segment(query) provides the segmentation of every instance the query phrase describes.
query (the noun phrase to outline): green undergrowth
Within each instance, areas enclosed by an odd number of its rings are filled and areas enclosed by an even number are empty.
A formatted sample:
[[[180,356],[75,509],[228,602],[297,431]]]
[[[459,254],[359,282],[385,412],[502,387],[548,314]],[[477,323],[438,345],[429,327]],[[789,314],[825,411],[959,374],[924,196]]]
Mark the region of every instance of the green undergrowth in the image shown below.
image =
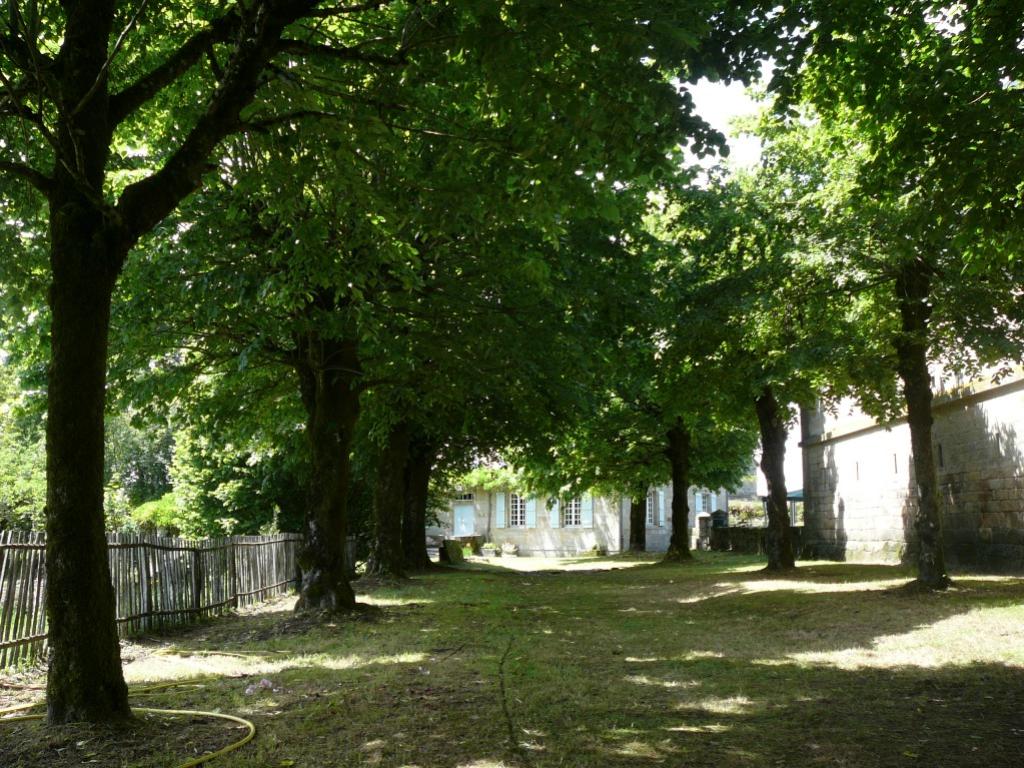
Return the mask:
[[[126,672],[133,684],[200,678],[204,687],[171,689],[144,697],[148,707],[217,709],[249,717],[259,728],[255,742],[213,766],[442,766],[446,768],[542,766],[1019,766],[1024,749],[1024,579],[962,575],[946,594],[919,594],[905,588],[907,572],[883,566],[808,563],[781,579],[765,575],[757,558],[700,553],[692,564],[667,565],[627,558],[583,558],[554,562],[522,558],[432,571],[401,584],[373,584],[360,595],[369,608],[351,616],[314,621],[291,613],[291,600],[125,647]],[[136,765],[173,765],[167,755]]]

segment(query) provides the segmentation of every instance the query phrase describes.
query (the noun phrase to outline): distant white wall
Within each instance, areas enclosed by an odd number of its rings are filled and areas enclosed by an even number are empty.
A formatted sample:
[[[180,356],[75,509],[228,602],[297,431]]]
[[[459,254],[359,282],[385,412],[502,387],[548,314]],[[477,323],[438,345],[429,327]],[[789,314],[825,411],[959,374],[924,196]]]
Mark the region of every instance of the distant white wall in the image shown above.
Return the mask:
[[[800,442],[800,426],[798,422],[791,425],[787,437],[784,470],[786,482],[787,493],[804,488],[802,448]],[[768,495],[767,482],[760,468],[761,454],[759,449],[755,454],[756,474],[756,492],[759,497]]]

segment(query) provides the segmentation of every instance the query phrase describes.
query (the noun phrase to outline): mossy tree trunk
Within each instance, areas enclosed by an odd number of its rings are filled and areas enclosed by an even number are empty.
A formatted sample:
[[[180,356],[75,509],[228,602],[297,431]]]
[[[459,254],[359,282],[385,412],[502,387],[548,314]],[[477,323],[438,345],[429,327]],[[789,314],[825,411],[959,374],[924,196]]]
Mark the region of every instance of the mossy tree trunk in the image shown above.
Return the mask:
[[[377,463],[373,500],[374,535],[367,569],[367,573],[390,578],[405,578],[402,537],[406,505],[406,473],[409,460],[410,438],[409,424],[399,423],[390,428]]]
[[[106,365],[113,288],[131,244],[126,230],[111,219],[102,203],[102,190],[112,128],[107,116],[109,99],[103,69],[113,17],[113,3],[101,2],[88,9],[82,3],[70,6],[57,76],[63,100],[76,105],[90,98],[90,108],[59,116],[53,178],[49,189],[51,360],[48,373],[46,550],[48,634],[51,651],[47,687],[48,719],[53,723],[112,720],[129,716],[127,690],[121,668],[113,589],[109,571],[105,534],[103,480]]]
[[[788,495],[785,478],[784,465],[787,434],[787,411],[777,400],[770,386],[766,386],[754,403],[759,425],[762,451],[761,468],[768,486],[766,545],[768,560],[767,571],[781,571],[796,568],[788,511]]]
[[[114,285],[131,248],[201,184],[217,146],[224,137],[243,128],[239,117],[262,82],[265,64],[280,48],[283,29],[317,5],[310,0],[269,0],[240,10],[233,6],[169,51],[159,64],[112,94],[110,87],[111,41],[120,6],[111,0],[62,0],[59,11],[44,11],[60,29],[60,53],[36,49],[37,35],[13,2],[7,32],[2,34],[10,104],[6,116],[45,130],[54,157],[50,174],[20,162],[3,162],[0,171],[28,182],[47,198],[49,220],[51,280],[50,294],[52,355],[48,378],[47,457],[47,608],[51,656],[47,687],[48,718],[53,723],[120,719],[129,713],[120,660],[104,532],[102,468],[104,461],[103,423],[108,335]],[[222,76],[175,150],[161,159],[160,169],[127,185],[113,204],[106,174],[116,128],[191,73],[196,62],[222,43],[231,52]],[[126,39],[130,47],[148,36],[136,28]],[[34,3],[27,18],[38,17]]]
[[[71,191],[70,187],[54,195],[51,231],[53,276],[50,292],[51,323],[51,363],[48,376],[46,549],[48,634],[51,651],[47,689],[49,722],[102,721],[128,716],[127,689],[123,680],[115,618],[115,601],[109,569],[104,528],[104,428],[106,363],[112,289],[123,254],[105,251],[99,229],[101,217]]]
[[[668,561],[691,561],[688,496],[690,465],[691,435],[680,419],[667,433],[668,443],[666,454],[671,466],[672,500],[671,510],[672,530],[669,546],[664,559]]]
[[[346,541],[348,525],[347,505],[351,471],[350,448],[359,412],[359,393],[356,386],[360,370],[355,341],[323,339],[316,332],[308,332],[299,339],[295,368],[298,374],[303,403],[307,412],[307,438],[311,456],[311,470],[303,545],[299,557],[302,578],[296,610],[337,612],[354,608],[357,600],[349,582]]]
[[[931,311],[929,298],[931,277],[928,266],[920,261],[910,261],[901,269],[895,284],[901,319],[901,331],[896,344],[898,372],[902,381],[911,441],[916,490],[916,506],[914,524],[917,540],[918,583],[930,589],[943,590],[951,584],[945,566],[937,474],[932,445],[932,400],[931,379],[928,367],[928,327]]]
[[[402,544],[406,569],[410,571],[418,571],[428,568],[431,564],[426,547],[426,519],[429,496],[429,485],[435,457],[432,447],[422,438],[414,438],[411,443],[405,475],[405,505],[402,526]]]

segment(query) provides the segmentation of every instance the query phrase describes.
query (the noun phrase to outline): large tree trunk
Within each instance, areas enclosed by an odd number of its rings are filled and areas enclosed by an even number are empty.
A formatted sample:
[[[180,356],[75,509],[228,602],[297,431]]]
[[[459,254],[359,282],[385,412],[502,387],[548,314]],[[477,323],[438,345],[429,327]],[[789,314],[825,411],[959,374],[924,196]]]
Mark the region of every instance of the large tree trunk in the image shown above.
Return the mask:
[[[40,113],[57,113],[52,177],[30,178],[48,196],[52,279],[50,295],[52,352],[48,388],[47,447],[47,609],[51,655],[47,689],[48,717],[53,724],[81,720],[98,722],[128,716],[127,693],[121,668],[104,534],[102,467],[104,454],[103,427],[107,345],[113,287],[129,249],[199,185],[211,152],[225,135],[238,127],[239,112],[251,101],[265,63],[274,53],[282,30],[315,2],[274,3],[267,11],[249,15],[251,24],[236,42],[236,50],[223,81],[195,126],[158,172],[127,186],[115,207],[105,201],[105,173],[114,128],[185,71],[208,46],[184,46],[173,66],[161,68],[110,97],[108,75],[111,35],[118,3],[109,0],[62,2],[64,27],[59,55],[50,63],[28,54],[33,74],[48,86],[40,88]],[[233,12],[214,25],[213,38],[235,39],[236,16]],[[12,10],[11,30],[24,20]]]
[[[770,386],[765,386],[762,393],[755,401],[755,409],[759,424],[762,450],[761,467],[767,482],[768,490],[766,544],[768,558],[767,571],[781,571],[795,568],[795,560],[790,531],[790,523],[788,513],[788,496],[785,479],[784,464],[787,433],[787,411],[776,399]]]
[[[83,720],[97,722],[130,716],[120,659],[113,594],[104,532],[103,481],[106,366],[112,290],[128,249],[126,237],[100,208],[110,135],[106,114],[107,101],[106,78],[102,75],[113,16],[112,2],[70,6],[58,73],[60,96],[67,104],[76,105],[91,91],[95,93],[89,108],[74,114],[62,113],[57,126],[58,152],[49,199],[50,250],[52,277],[49,299],[51,314],[51,360],[48,377],[46,550],[48,631],[50,655],[47,695],[48,717],[52,724]]]
[[[409,460],[406,467],[405,513],[403,518],[402,537],[405,565],[409,571],[418,571],[428,568],[431,564],[426,548],[426,516],[429,493],[429,485],[435,456],[433,450],[423,440],[414,440],[410,447]]]
[[[403,521],[405,514],[406,470],[409,459],[410,431],[407,424],[399,423],[390,429],[377,466],[373,503],[374,519],[374,536],[367,568],[368,573],[389,578],[404,578],[404,553],[402,543]]]
[[[334,612],[354,608],[356,601],[349,581],[346,542],[348,524],[347,501],[350,478],[350,448],[359,410],[359,394],[355,386],[360,369],[355,342],[322,339],[310,332],[300,342],[296,369],[299,376],[302,399],[308,414],[307,429],[312,465],[304,540],[299,559],[302,579],[296,610]]]
[[[918,582],[929,589],[944,589],[951,583],[945,568],[937,475],[932,446],[932,400],[931,381],[927,363],[928,337],[930,278],[927,265],[916,261],[904,265],[896,281],[896,291],[901,317],[901,333],[896,343],[899,376],[902,380],[910,433],[917,495],[914,525],[917,536]]]
[[[630,525],[629,550],[633,552],[646,552],[647,497],[645,493],[634,497],[630,501]]]
[[[129,715],[127,692],[122,673],[115,619],[115,603],[108,562],[103,509],[104,415],[107,348],[113,275],[107,267],[106,254],[91,252],[86,215],[57,208],[52,221],[52,256],[54,277],[50,292],[52,319],[47,421],[46,600],[50,654],[47,697],[49,722],[62,723],[83,720],[98,722]]]
[[[691,561],[688,497],[690,461],[691,436],[680,420],[668,433],[668,447],[665,452],[671,464],[672,496],[672,532],[668,549],[665,556],[665,561]]]

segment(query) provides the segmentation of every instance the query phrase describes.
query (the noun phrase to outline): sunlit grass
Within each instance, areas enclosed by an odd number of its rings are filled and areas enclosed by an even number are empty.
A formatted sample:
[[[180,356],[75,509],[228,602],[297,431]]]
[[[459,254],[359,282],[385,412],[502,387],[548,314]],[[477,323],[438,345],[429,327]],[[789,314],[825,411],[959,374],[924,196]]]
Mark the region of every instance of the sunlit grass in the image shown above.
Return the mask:
[[[828,652],[791,653],[788,657],[800,663],[825,664],[843,669],[870,667],[883,669],[911,666],[931,668],[988,663],[1024,668],[1024,620],[1019,606],[1011,607],[974,609],[904,633],[881,636],[872,640],[868,647],[857,647]]]
[[[576,571],[603,571],[633,568],[652,564],[657,558],[649,555],[623,554],[610,557],[596,557],[590,556],[553,558],[555,557],[511,556],[505,555],[494,557],[471,556],[467,559],[470,565],[485,565],[492,568],[515,572],[526,573],[557,571],[571,572]]]
[[[697,710],[714,714],[725,715],[741,714],[750,710],[755,705],[752,700],[744,696],[735,696],[726,698],[709,697],[697,700],[691,703],[679,704],[678,709],[686,709]]]
[[[418,597],[399,597],[367,594],[369,595],[363,595],[360,601],[364,604],[379,607],[386,607],[407,606],[412,605],[416,606],[434,603],[433,599]]]
[[[297,766],[412,768],[578,768],[665,765],[707,768],[762,766],[887,768],[908,765],[950,768],[1016,768],[1024,739],[1024,580],[1010,577],[961,577],[947,594],[933,595],[906,590],[906,571],[874,565],[812,563],[781,579],[765,574],[758,558],[700,554],[692,565],[656,566],[651,558],[503,558],[497,562],[429,572],[403,583],[374,583],[360,590],[367,611],[319,622],[295,616],[288,598],[240,615],[125,646],[125,671],[133,686],[170,680],[201,680],[204,687],[172,689],[145,697],[148,705],[248,713],[260,731],[253,745],[218,762],[223,768]],[[154,755],[151,768],[167,764]]]

